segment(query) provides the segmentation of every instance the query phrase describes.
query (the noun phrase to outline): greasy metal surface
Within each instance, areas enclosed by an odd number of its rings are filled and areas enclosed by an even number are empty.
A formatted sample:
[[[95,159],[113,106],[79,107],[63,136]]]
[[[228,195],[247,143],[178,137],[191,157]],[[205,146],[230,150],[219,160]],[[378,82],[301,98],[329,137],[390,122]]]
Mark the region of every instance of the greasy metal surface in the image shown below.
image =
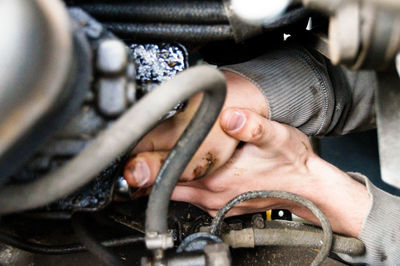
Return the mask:
[[[379,154],[380,158],[381,176],[385,182],[398,188],[400,188],[400,143],[399,139],[400,125],[400,80],[393,65],[391,71],[378,73],[378,88],[376,92],[376,108],[378,132]]]
[[[188,67],[188,55],[184,46],[176,44],[166,43],[162,43],[158,44],[131,44],[132,55],[136,64],[136,77],[138,89],[140,90],[142,95],[152,90],[159,84],[174,77],[178,73],[182,71]],[[165,118],[171,117],[172,116],[185,107],[184,103],[180,103],[173,108]]]
[[[94,90],[88,93],[86,102],[79,111],[63,129],[58,131],[55,137],[35,155],[21,171],[13,177],[13,181],[20,183],[29,181],[39,178],[43,175],[56,169],[78,154],[96,137],[99,132],[107,127],[109,121],[113,121],[114,118],[106,117],[96,109],[97,101],[94,95]],[[168,44],[146,44],[142,45],[132,44],[132,55],[137,67],[136,81],[141,92],[139,96],[145,94],[163,81],[170,79],[188,66],[186,50],[183,46]],[[118,175],[118,161],[107,168],[93,181],[72,195],[49,206],[48,208],[53,211],[66,210],[94,210],[105,207],[110,201],[112,195],[112,185],[114,177]],[[179,104],[168,114],[171,116],[183,108],[184,104]]]
[[[159,44],[132,44],[131,47],[133,57],[136,63],[136,79],[144,92],[150,91],[154,86],[175,76],[179,72],[188,67],[187,58],[187,53],[183,46],[166,43]],[[154,84],[148,84],[150,83],[156,83]]]

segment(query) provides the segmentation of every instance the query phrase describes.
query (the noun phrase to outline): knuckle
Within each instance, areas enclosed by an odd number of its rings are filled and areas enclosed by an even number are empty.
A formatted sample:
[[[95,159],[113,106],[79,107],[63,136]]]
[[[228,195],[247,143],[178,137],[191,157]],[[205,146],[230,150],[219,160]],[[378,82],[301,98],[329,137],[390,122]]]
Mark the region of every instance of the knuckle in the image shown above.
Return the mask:
[[[261,138],[264,134],[264,127],[261,122],[258,122],[251,128],[250,133],[250,138],[254,140],[257,140]]]

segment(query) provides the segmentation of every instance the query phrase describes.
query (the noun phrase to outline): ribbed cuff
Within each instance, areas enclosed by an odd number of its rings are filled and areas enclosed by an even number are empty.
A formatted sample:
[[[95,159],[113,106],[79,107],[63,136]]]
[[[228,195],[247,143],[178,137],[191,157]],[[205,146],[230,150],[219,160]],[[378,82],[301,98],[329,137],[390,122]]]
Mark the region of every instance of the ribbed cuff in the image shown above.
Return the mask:
[[[372,265],[398,265],[400,261],[400,198],[383,191],[372,184],[367,177],[358,173],[348,173],[352,178],[366,185],[370,197],[371,203],[368,214],[363,223],[362,230],[358,238],[363,241],[366,247],[366,253],[362,256],[358,257],[342,256],[345,260],[355,263],[357,262],[366,263]]]
[[[247,62],[233,65],[225,66],[219,69],[234,72],[249,80],[259,88],[266,98],[269,108],[269,113],[272,120],[291,125],[298,128],[307,135],[320,135],[327,131],[334,109],[335,104],[332,85],[330,82],[326,67],[323,63],[318,62],[307,50],[299,47],[294,47],[271,51],[267,54]]]

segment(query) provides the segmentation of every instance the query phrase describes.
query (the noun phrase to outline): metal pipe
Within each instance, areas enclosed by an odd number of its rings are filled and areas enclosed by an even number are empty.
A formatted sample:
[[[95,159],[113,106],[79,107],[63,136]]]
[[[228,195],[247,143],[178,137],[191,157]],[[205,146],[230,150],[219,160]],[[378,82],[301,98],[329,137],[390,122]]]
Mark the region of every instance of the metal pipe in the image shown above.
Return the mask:
[[[155,126],[158,121],[179,102],[183,102],[195,93],[212,88],[218,90],[225,91],[225,83],[223,75],[217,70],[211,67],[203,66],[198,66],[179,73],[175,78],[165,82],[142,98],[138,103],[133,106],[120,118],[99,136],[77,156],[60,168],[49,174],[35,181],[26,184],[7,186],[0,191],[0,214],[6,214],[36,208],[45,205],[70,194],[89,182],[107,165],[117,157],[122,154],[137,141],[148,131]]]
[[[223,207],[219,210],[211,225],[210,233],[219,236],[221,228],[223,219],[228,212],[235,206],[240,203],[249,200],[263,198],[277,198],[299,203],[300,204],[312,212],[314,216],[318,219],[321,224],[323,231],[323,243],[321,247],[320,251],[311,264],[313,266],[320,265],[328,256],[331,249],[332,243],[333,235],[330,223],[328,219],[322,212],[318,207],[309,200],[305,198],[295,194],[283,191],[250,191],[237,196],[231,200]]]

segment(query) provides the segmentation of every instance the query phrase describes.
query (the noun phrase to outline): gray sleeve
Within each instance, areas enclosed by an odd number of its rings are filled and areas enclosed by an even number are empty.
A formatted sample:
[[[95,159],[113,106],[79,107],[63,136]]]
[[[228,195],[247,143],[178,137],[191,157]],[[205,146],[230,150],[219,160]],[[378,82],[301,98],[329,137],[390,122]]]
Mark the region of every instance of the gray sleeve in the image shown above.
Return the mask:
[[[353,263],[366,263],[372,265],[398,265],[400,261],[400,198],[385,192],[376,187],[364,176],[358,173],[347,173],[353,178],[366,185],[371,201],[369,212],[363,223],[362,229],[359,237],[364,243],[366,247],[366,252],[364,256],[356,257],[351,257],[342,255],[341,257],[346,260]]]
[[[237,73],[255,84],[264,95],[268,104],[270,119],[296,127],[308,135],[341,135],[357,130],[367,129],[374,125],[373,91],[376,84],[374,72],[353,72],[330,65],[329,61],[321,55],[311,52],[299,46],[288,46],[276,50],[272,50],[262,56],[243,63],[221,67],[220,69]]]

